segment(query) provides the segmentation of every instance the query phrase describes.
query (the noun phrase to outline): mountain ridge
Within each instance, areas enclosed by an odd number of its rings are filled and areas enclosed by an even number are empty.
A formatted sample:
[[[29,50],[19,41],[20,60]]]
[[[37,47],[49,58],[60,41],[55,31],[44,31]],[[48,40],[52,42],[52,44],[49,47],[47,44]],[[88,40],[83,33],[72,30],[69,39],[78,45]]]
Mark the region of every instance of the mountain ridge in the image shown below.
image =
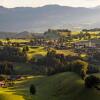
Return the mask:
[[[95,7],[91,8],[81,7],[72,7],[68,6],[52,5],[45,5],[47,6],[37,7],[33,7],[35,8],[29,7],[22,7],[10,8],[6,8],[2,6],[0,6],[0,31],[20,32],[26,30],[32,32],[43,32],[47,30],[49,28],[54,29],[61,28],[72,29],[77,27],[80,28],[91,28],[100,27],[100,20],[99,22],[100,14],[100,9]]]

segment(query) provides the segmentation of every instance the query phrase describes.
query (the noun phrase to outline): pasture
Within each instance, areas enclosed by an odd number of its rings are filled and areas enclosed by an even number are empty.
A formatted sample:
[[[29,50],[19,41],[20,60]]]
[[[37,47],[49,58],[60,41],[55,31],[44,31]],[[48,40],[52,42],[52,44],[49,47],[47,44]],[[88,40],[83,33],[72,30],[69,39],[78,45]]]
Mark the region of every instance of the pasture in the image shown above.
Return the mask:
[[[94,89],[86,89],[84,86],[84,81],[77,75],[73,73],[67,72],[68,73],[63,73],[48,77],[46,76],[36,76],[30,77],[26,80],[21,81],[17,82],[16,83],[14,87],[12,88],[8,88],[4,89],[0,88],[0,100],[19,100],[17,99],[22,100],[100,100],[100,92]],[[34,95],[30,95],[29,90],[30,84],[34,84],[36,88],[36,94]]]

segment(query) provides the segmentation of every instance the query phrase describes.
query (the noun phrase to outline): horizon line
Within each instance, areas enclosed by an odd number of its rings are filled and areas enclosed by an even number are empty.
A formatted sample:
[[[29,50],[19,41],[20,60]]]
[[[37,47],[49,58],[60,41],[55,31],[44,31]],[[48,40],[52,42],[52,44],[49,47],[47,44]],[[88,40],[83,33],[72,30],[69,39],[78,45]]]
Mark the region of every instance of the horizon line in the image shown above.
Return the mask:
[[[0,5],[0,7],[5,8],[9,8],[7,9],[14,8],[36,8],[48,6],[55,6],[53,5],[58,6],[67,7],[80,8],[92,8],[99,7],[100,5],[95,6],[91,7],[79,6],[70,6],[58,4],[46,4],[48,5],[36,6],[37,7],[29,6],[19,6],[13,7],[9,7],[2,5]]]

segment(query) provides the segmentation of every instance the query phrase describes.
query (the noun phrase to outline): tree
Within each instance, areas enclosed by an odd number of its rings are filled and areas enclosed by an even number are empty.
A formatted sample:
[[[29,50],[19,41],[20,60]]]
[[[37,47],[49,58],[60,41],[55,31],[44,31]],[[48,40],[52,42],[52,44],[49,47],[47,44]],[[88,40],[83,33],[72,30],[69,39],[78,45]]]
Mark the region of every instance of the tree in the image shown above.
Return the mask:
[[[23,47],[23,52],[25,53],[29,51],[29,47],[28,46],[24,46],[26,47]]]
[[[0,45],[3,46],[3,42],[1,41],[0,40]]]
[[[56,53],[56,51],[55,50],[51,50],[47,52],[47,57],[55,57]]]
[[[83,80],[84,80],[86,76],[86,72],[83,70],[82,69],[80,74]]]
[[[27,59],[27,56],[24,54],[27,54],[20,51],[20,48],[9,46],[4,46],[0,51],[0,61],[7,61],[16,62],[20,62],[24,61],[24,63]]]
[[[2,76],[0,76],[0,81],[4,81],[6,79]]]
[[[11,42],[10,43],[10,38],[6,38],[7,44],[9,46]]]
[[[36,89],[34,85],[32,83],[30,86],[30,94],[35,95],[36,91]]]
[[[74,72],[79,73],[77,74],[81,75],[82,79],[84,79],[88,70],[88,63],[84,61],[78,60],[74,61],[72,64],[72,68],[70,69]]]
[[[93,75],[88,76],[85,80],[85,87],[88,88],[97,88],[95,89],[100,90],[100,87],[99,89],[98,85],[100,82],[100,78],[97,77]]]
[[[31,46],[32,45],[33,45],[34,42],[32,38],[30,41]]]
[[[0,66],[0,74],[3,74],[10,75],[14,73],[14,69],[12,63],[4,62],[6,63],[1,63]]]

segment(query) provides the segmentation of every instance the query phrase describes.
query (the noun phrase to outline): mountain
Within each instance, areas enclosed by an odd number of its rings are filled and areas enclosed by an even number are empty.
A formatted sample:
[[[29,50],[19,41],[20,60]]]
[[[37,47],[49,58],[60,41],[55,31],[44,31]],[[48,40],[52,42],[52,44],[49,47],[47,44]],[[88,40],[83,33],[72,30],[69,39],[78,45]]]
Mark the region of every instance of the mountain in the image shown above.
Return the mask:
[[[46,6],[34,8],[30,7],[21,7],[11,8],[7,8],[0,6],[0,31],[20,32],[25,30],[35,32],[42,32],[48,29],[49,28],[67,28],[72,29],[89,28],[100,27],[100,19],[99,21],[100,15],[100,6],[92,8],[76,7],[72,7],[56,5],[46,5]]]
[[[12,37],[15,38],[32,38],[32,36],[33,38],[32,33],[25,31],[23,32],[21,32],[13,35]]]
[[[17,33],[11,32],[0,32],[0,39],[7,38],[11,38]]]
[[[0,32],[0,39],[11,38],[30,38],[34,37],[34,34],[36,33],[32,33],[25,31],[19,33],[11,32]]]

